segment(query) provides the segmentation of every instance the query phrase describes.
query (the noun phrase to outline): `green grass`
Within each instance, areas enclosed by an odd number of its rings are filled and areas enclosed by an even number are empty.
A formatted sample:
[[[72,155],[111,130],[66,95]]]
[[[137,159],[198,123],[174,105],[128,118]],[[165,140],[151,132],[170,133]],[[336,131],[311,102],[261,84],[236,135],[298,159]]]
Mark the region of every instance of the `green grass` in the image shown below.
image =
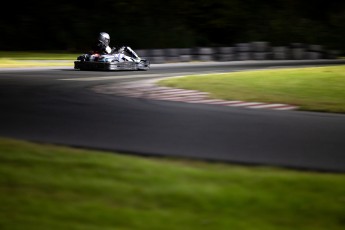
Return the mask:
[[[36,67],[59,66],[74,66],[73,61],[81,54],[73,53],[51,52],[16,52],[0,51],[0,68],[7,68]]]
[[[293,68],[251,71],[237,72],[222,74],[199,75],[168,79],[159,81],[159,85],[189,89],[193,89],[208,92],[212,98],[218,98],[228,100],[238,100],[260,102],[283,103],[299,106],[301,110],[345,113],[345,65],[308,68]]]
[[[71,148],[36,144],[22,141],[0,138],[0,226],[1,230],[18,229],[35,230],[88,229],[153,230],[208,229],[227,230],[232,229],[275,230],[279,229],[304,230],[345,229],[345,174],[340,174],[309,172],[300,172],[291,170],[265,167],[245,167],[222,164],[180,160],[137,157],[105,152],[80,150]]]
[[[2,58],[14,60],[72,60],[76,59],[77,55],[81,55],[78,53],[67,53],[59,51],[60,52],[54,52],[50,51],[44,52],[31,51],[23,52],[13,51],[15,52],[7,51],[0,51],[0,58]]]
[[[62,61],[56,60],[48,60],[44,61],[36,60],[27,60],[29,61],[23,60],[16,60],[4,58],[0,58],[0,68],[19,68],[36,67],[40,67],[59,66],[71,66],[72,68],[74,67],[74,63],[71,59],[71,61],[65,61],[67,60]]]

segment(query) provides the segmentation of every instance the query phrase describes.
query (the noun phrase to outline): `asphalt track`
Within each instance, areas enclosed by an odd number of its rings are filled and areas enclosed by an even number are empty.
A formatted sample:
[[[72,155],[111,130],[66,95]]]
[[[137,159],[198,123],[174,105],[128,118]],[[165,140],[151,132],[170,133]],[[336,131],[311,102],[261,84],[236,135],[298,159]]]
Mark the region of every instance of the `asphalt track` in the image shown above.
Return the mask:
[[[342,60],[321,60],[319,61],[249,61],[222,63],[167,64],[155,65],[148,71],[133,72],[129,71],[111,72],[89,71],[78,71],[73,69],[73,63],[70,67],[15,69],[4,69],[0,71],[0,136],[39,142],[65,145],[86,148],[108,150],[131,154],[195,158],[205,160],[254,165],[267,165],[309,170],[345,172],[345,115],[339,114],[290,111],[255,110],[251,109],[200,104],[190,104],[179,102],[150,100],[139,98],[132,98],[96,93],[92,88],[100,85],[115,84],[132,81],[198,73],[225,72],[288,66],[312,66],[345,64]]]

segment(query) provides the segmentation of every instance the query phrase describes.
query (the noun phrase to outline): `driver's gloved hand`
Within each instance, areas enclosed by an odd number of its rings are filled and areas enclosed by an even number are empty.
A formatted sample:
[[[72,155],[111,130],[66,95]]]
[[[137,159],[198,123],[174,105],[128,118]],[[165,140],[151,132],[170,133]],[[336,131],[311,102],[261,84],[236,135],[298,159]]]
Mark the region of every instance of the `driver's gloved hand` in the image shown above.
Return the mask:
[[[125,51],[125,47],[123,46],[121,47],[120,47],[118,51],[119,53],[123,53]]]

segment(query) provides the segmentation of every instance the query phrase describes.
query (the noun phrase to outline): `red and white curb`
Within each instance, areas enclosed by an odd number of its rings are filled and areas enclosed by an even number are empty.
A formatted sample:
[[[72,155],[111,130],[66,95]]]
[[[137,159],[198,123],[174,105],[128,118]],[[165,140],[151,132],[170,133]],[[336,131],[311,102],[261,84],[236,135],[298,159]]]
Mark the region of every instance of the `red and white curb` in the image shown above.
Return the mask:
[[[100,85],[93,88],[93,90],[99,93],[107,94],[111,94],[119,96],[131,97],[138,98],[143,98],[155,100],[161,100],[182,102],[189,103],[198,103],[205,104],[226,106],[235,107],[240,107],[254,109],[260,109],[283,110],[295,110],[299,108],[293,105],[273,103],[256,102],[236,101],[231,101],[219,99],[212,99],[209,97],[209,93],[192,90],[181,89],[166,87],[158,86],[154,83],[158,80],[146,80],[144,81],[128,82],[120,84],[112,85]]]

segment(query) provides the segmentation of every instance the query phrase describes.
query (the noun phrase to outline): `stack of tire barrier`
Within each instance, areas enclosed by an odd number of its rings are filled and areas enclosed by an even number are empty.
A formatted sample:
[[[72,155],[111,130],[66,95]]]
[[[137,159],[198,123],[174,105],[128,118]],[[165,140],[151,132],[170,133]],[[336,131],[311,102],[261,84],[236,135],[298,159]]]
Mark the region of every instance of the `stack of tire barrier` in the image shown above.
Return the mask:
[[[252,57],[255,60],[265,60],[272,59],[272,51],[269,43],[268,42],[258,41],[257,42],[253,42],[251,43]]]
[[[215,49],[215,60],[218,61],[234,61],[236,57],[236,54],[235,47],[219,47]]]
[[[180,49],[176,49],[178,50],[177,53],[179,53],[179,58],[180,62],[189,62],[193,60],[192,53],[192,49],[188,48],[184,48]]]
[[[195,49],[195,60],[202,61],[214,61],[214,56],[215,52],[214,48],[203,47],[199,47]]]
[[[270,42],[262,41],[254,41],[256,42],[240,43],[234,44],[233,46],[227,47],[206,47],[184,48],[155,49],[145,50],[138,50],[137,52],[140,57],[147,58],[153,63],[159,64],[160,63],[186,62],[197,61],[218,61],[222,62],[227,61],[263,60],[304,60],[327,59],[335,59],[339,57],[339,51],[326,49],[320,45],[297,43],[292,43],[286,46],[271,46]]]

